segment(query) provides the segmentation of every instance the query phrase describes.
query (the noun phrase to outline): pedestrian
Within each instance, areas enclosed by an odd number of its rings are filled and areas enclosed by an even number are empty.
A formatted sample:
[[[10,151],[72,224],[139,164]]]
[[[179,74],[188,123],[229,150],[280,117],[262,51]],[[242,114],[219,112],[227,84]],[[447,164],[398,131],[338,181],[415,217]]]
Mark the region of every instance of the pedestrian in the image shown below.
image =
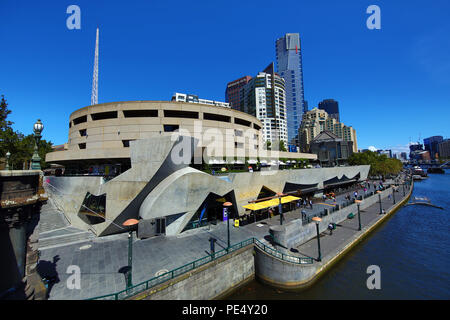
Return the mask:
[[[313,208],[313,204],[312,200],[309,201],[310,207],[312,210]]]
[[[306,211],[304,210],[301,211],[302,216],[302,220],[306,220]]]
[[[303,202],[304,207],[306,208],[307,205],[306,198]]]
[[[334,228],[333,224],[331,222],[328,226],[329,232],[330,230],[330,235],[332,235],[332,231]]]

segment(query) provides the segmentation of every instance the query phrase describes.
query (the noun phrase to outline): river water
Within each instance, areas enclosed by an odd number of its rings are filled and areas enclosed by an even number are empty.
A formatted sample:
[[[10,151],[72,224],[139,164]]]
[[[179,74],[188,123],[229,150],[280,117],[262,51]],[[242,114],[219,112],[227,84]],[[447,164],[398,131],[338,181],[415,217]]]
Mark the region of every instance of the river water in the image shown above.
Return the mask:
[[[416,182],[412,196],[424,196],[429,198],[433,204],[443,207],[445,210],[423,206],[409,206],[403,207],[377,229],[368,236],[310,287],[299,291],[288,291],[272,288],[262,284],[255,280],[233,293],[227,300],[242,299],[254,300],[267,299],[283,300],[326,299],[450,299],[450,170],[446,170],[446,174],[430,174],[427,180]],[[366,283],[371,274],[367,273],[367,268],[372,265],[380,266],[381,276],[381,289],[368,290]]]

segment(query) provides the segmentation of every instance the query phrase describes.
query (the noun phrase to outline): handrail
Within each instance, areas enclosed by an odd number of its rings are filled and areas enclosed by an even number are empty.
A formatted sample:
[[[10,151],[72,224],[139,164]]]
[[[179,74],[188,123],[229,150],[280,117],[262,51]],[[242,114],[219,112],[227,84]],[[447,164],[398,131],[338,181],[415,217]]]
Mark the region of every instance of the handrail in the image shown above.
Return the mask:
[[[102,300],[107,299],[120,300],[128,298],[174,278],[188,272],[235,251],[252,244],[255,245],[269,255],[287,262],[299,264],[312,264],[314,260],[313,258],[305,257],[296,257],[285,254],[264,244],[257,239],[253,237],[235,244],[226,249],[221,250],[193,261],[182,266],[150,279],[118,292],[91,298],[86,300]]]

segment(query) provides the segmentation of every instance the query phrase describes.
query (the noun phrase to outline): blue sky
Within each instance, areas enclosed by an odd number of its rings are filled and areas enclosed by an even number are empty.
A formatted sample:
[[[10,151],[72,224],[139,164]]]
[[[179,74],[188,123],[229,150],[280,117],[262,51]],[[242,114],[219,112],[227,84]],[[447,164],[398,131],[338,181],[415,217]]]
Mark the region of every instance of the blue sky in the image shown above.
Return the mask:
[[[359,149],[370,147],[403,149],[412,141],[435,135],[450,136],[450,0],[371,1],[359,0],[333,1],[329,0],[261,1],[99,1],[36,1],[0,0],[0,92],[8,99],[14,129],[31,134],[33,124],[38,117],[45,123],[44,138],[58,145],[68,140],[68,119],[72,111],[90,104],[96,26],[100,28],[99,103],[130,100],[169,100],[174,92],[194,93],[203,98],[223,100],[226,83],[244,75],[255,75],[275,59],[275,40],[289,32],[299,32],[302,40],[305,95],[311,109],[325,98],[339,100],[342,123],[356,128]],[[81,8],[81,30],[68,30],[66,8],[74,3]],[[373,3],[381,8],[381,30],[368,30],[366,8]]]

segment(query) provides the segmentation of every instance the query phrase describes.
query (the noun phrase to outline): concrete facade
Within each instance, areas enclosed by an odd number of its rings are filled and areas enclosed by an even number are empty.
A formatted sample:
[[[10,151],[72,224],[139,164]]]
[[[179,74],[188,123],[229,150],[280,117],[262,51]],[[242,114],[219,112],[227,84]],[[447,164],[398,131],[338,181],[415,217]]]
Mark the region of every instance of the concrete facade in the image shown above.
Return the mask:
[[[319,189],[324,187],[323,182],[330,179],[344,177],[352,178],[358,175],[362,181],[368,176],[369,166],[342,167],[311,169],[282,170],[234,173],[223,176],[214,176],[190,167],[189,162],[177,164],[177,155],[184,154],[188,160],[192,155],[186,154],[196,149],[197,141],[191,137],[179,136],[174,140],[173,136],[163,136],[150,139],[135,140],[130,144],[131,168],[108,182],[101,177],[90,176],[72,177],[45,177],[45,186],[58,208],[62,210],[73,225],[86,230],[90,230],[98,236],[127,231],[120,225],[129,218],[141,219],[141,224],[154,222],[160,218],[170,219],[171,223],[165,229],[164,234],[173,235],[180,234],[208,196],[213,194],[217,197],[229,196],[236,214],[241,215],[245,213],[244,205],[257,198],[263,186],[275,192],[283,192],[286,183],[301,184],[317,184]],[[87,223],[80,214],[87,192],[95,196],[106,195],[104,221],[99,223]],[[99,216],[95,211],[91,214]]]

